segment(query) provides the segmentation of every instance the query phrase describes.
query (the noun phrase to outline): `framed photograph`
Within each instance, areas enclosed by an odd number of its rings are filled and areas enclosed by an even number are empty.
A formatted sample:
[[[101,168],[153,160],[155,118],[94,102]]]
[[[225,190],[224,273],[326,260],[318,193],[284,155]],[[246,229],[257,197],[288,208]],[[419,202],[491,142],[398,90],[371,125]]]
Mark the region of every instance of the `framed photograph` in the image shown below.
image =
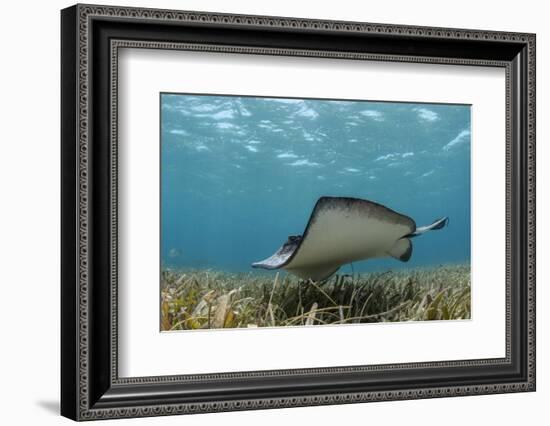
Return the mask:
[[[85,5],[77,5],[61,11],[62,87],[62,340],[61,413],[74,420],[85,420],[531,391],[535,391],[535,35],[487,31]]]

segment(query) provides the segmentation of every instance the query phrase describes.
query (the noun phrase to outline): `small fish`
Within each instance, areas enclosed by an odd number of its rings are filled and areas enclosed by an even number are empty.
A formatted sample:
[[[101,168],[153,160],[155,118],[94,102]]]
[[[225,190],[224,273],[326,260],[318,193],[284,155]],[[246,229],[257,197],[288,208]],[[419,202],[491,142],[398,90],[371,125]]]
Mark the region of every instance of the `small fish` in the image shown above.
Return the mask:
[[[179,249],[175,248],[171,248],[168,253],[168,257],[173,258],[181,257],[182,253]]]

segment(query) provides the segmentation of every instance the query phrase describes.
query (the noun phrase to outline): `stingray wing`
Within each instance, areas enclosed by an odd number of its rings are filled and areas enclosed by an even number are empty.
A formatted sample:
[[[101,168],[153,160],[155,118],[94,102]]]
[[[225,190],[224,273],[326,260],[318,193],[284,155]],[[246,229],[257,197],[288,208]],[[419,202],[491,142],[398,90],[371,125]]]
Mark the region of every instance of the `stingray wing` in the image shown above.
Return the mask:
[[[284,265],[285,269],[296,273],[301,269],[309,269],[323,265],[323,269],[333,269],[350,262],[369,258],[387,256],[398,240],[414,231],[416,227],[414,220],[377,203],[367,200],[344,197],[321,197],[316,204],[300,244]]]
[[[299,245],[301,240],[301,236],[290,236],[287,240],[274,254],[267,258],[261,261],[253,263],[251,267],[271,270],[274,269],[278,269],[284,266],[288,262],[295,252]]]
[[[363,259],[392,255],[405,260],[400,250],[396,250],[396,241],[416,230],[416,224],[410,217],[403,215],[375,202],[361,199],[345,197],[322,197],[317,201],[302,237],[292,237],[275,253],[267,259],[254,263],[253,267],[268,269],[284,268],[302,278],[318,280],[326,278],[338,270],[341,265]]]

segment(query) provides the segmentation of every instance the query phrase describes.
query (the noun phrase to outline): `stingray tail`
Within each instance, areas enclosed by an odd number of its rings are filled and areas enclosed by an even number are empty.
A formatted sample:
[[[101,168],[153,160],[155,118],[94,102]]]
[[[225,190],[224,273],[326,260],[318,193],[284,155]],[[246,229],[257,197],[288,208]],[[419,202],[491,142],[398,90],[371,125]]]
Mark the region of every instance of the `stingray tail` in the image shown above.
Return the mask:
[[[445,227],[449,222],[449,218],[448,217],[444,217],[434,221],[432,224],[425,226],[419,227],[412,233],[407,236],[409,237],[413,237],[421,235],[425,233],[426,232],[433,230],[439,230]]]

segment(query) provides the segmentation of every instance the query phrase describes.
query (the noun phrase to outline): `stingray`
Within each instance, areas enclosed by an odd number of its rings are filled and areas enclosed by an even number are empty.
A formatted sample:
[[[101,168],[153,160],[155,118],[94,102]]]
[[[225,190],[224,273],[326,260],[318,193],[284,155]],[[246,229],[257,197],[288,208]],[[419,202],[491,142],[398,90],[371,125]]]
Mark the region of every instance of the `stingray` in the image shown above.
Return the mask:
[[[305,280],[322,281],[331,277],[343,265],[356,261],[388,256],[406,263],[412,256],[412,244],[411,239],[432,230],[442,229],[448,222],[448,218],[444,217],[436,220],[430,225],[418,227],[413,219],[375,202],[363,199],[344,197],[331,197],[323,196],[316,202],[303,234],[289,236],[286,242],[272,255],[264,260],[253,263],[251,267],[271,270],[283,269]]]

